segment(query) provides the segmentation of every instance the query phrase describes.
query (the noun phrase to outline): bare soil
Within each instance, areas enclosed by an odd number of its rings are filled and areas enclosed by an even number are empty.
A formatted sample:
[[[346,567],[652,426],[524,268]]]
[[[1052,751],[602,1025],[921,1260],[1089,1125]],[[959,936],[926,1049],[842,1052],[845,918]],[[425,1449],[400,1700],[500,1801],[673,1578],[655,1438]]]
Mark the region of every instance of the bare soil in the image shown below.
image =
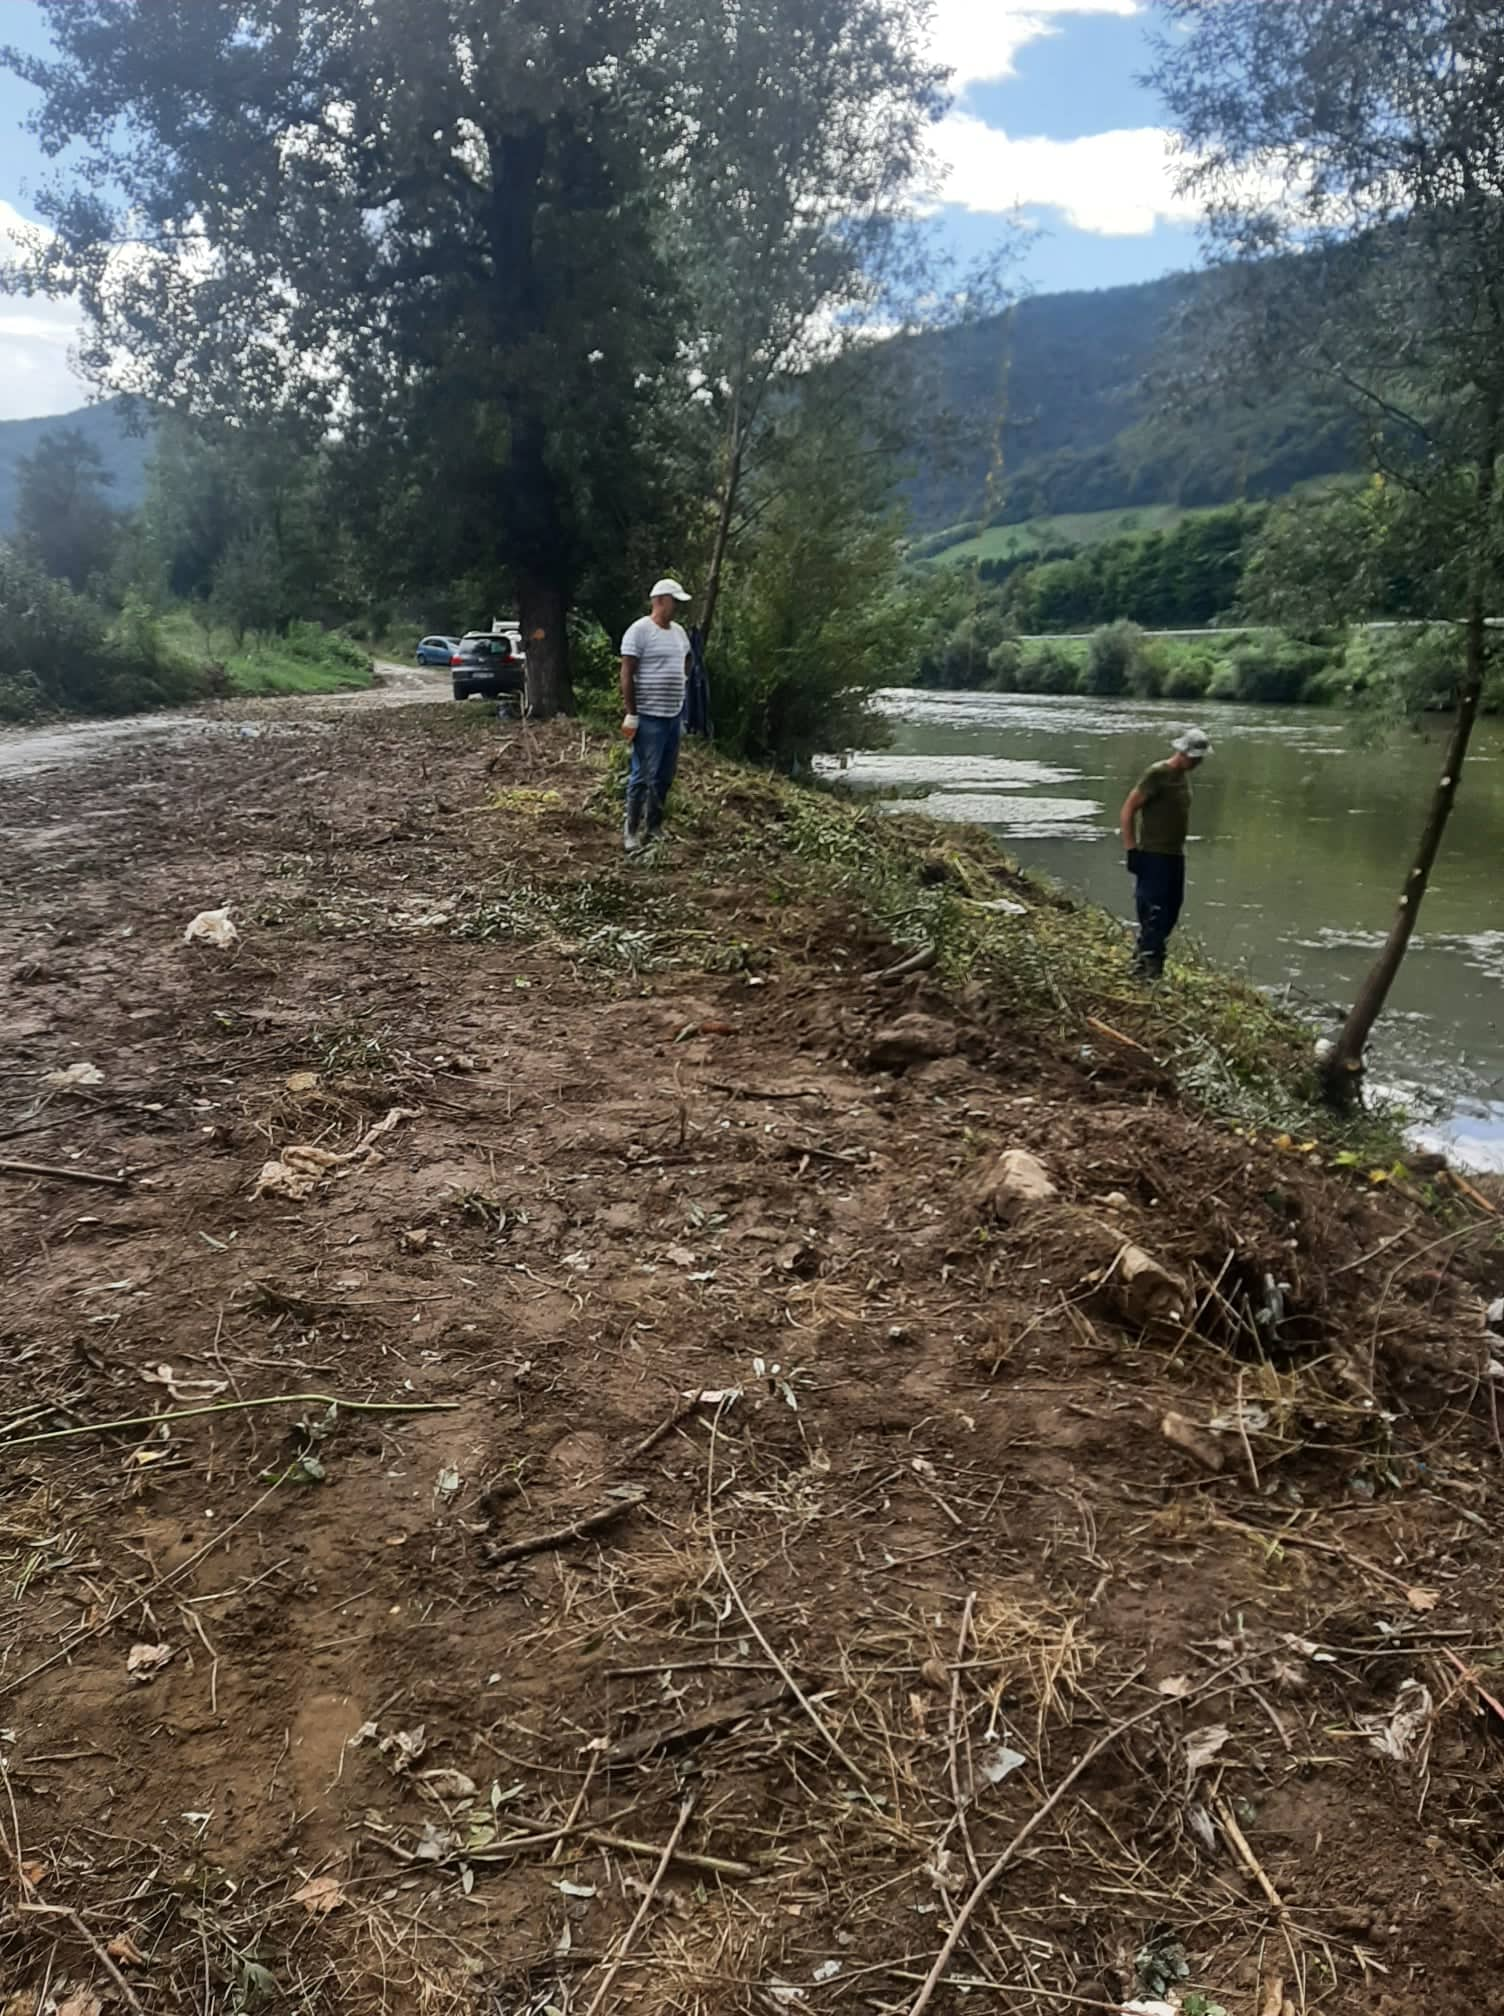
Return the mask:
[[[118,746],[69,771],[0,781],[10,872],[1,923],[0,1155],[68,1174],[1,1174],[1,1984],[9,2016],[45,2010],[494,2012],[1067,2011],[1166,2001],[1190,2016],[1460,2016],[1499,2006],[1504,1924],[1498,1433],[1482,1307],[1501,1279],[1496,1220],[1480,1205],[1442,1214],[1186,1111],[1151,1064],[1155,1006],[1126,985],[1110,1023],[1145,1050],[1002,1014],[979,989],[871,978],[897,959],[851,886],[786,847],[787,795],[700,760],[658,857],[624,865],[603,753],[576,729],[505,733],[460,710],[263,710],[260,732]],[[1038,1156],[1058,1194],[1028,1204],[987,1198],[986,1171],[1010,1148]],[[1133,1244],[1180,1282],[1152,1311],[1125,1299]],[[195,913],[230,903],[241,937],[228,951],[183,941]],[[909,1050],[875,1039],[902,1014],[933,1018]],[[46,1075],[85,1061],[101,1081],[49,1088]],[[1200,1458],[1160,1432],[1167,1414],[1189,1422]],[[925,1988],[960,1913],[949,1971]]]

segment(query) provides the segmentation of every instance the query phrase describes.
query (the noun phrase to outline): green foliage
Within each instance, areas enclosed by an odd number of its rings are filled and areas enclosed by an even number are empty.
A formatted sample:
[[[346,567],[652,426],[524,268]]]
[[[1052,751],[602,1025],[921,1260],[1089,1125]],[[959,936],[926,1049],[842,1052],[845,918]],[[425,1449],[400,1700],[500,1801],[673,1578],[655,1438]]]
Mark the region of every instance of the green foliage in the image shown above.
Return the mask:
[[[148,604],[133,597],[113,627],[102,611],[10,546],[0,543],[0,607],[6,614],[0,626],[0,720],[21,721],[67,712],[119,713],[206,697],[214,683],[207,671],[178,656],[164,642]]]
[[[1332,663],[1332,647],[1304,643],[1272,632],[1260,632],[1239,642],[1215,675],[1208,690],[1209,698],[1263,704],[1295,704],[1306,699],[1308,685]]]
[[[108,571],[118,535],[118,517],[105,496],[114,479],[96,442],[77,428],[45,433],[32,453],[21,460],[17,468],[16,536],[21,548],[49,573],[80,592]]]
[[[1120,620],[1096,630],[1089,641],[1082,690],[1089,694],[1106,697],[1118,696],[1129,690],[1130,676],[1143,655],[1144,639],[1142,630],[1132,622]]]
[[[779,469],[779,484],[728,576],[727,603],[711,665],[716,732],[727,748],[782,767],[798,767],[820,750],[874,745],[884,739],[884,726],[870,708],[871,693],[901,676],[918,609],[901,575],[898,528],[880,482],[838,414],[810,415]]]
[[[1166,699],[1201,699],[1208,696],[1217,667],[1215,659],[1208,653],[1183,650],[1179,652],[1161,652],[1160,658],[1163,668],[1159,694]]]
[[[1067,647],[1046,642],[1041,644],[1026,644],[1022,650],[1017,676],[1017,691],[1065,696],[1079,691],[1082,669],[1078,659]]]
[[[294,622],[283,636],[260,637],[226,659],[225,671],[233,691],[249,695],[326,691],[366,688],[371,682],[371,659],[365,648],[341,633],[327,631],[312,623]]]

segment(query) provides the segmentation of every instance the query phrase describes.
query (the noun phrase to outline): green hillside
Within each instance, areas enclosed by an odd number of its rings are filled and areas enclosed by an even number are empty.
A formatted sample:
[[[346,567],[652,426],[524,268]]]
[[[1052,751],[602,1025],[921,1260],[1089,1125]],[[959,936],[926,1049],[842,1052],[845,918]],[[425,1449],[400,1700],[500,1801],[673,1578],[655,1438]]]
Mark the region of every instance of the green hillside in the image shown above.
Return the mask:
[[[1011,559],[1058,550],[1092,548],[1118,538],[1168,530],[1193,513],[1174,505],[1154,505],[1083,513],[1065,513],[994,526],[949,546],[932,557],[948,562]]]
[[[1359,457],[1348,420],[1295,389],[1272,399],[1263,388],[1245,403],[1224,396],[1202,406],[1173,390],[1177,374],[1220,343],[1217,321],[1223,275],[1202,272],[1090,293],[1068,293],[1027,298],[1006,315],[918,340],[932,384],[952,417],[958,445],[941,461],[916,444],[920,468],[909,496],[920,533],[957,526],[959,540],[999,525],[1031,525],[1042,518],[1120,513],[1134,507],[1173,506],[1180,510],[1285,494],[1305,481],[1355,469]]]
[[[153,448],[150,434],[133,433],[127,424],[125,404],[117,400],[81,408],[63,415],[0,422],[0,536],[12,530],[16,505],[18,466],[48,433],[72,430],[81,433],[98,448],[106,469],[114,478],[109,500],[118,508],[131,508],[141,501],[145,493],[146,468]]]

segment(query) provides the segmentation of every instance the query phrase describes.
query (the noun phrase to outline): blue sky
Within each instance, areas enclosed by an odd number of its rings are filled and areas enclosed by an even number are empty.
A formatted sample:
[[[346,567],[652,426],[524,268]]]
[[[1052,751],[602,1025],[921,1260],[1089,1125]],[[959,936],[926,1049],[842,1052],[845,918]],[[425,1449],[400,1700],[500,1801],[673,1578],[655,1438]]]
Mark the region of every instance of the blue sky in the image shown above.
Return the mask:
[[[934,135],[943,178],[937,227],[962,256],[983,253],[999,241],[1017,214],[1029,230],[1023,278],[1035,292],[1098,288],[1142,280],[1197,263],[1195,222],[1174,193],[1159,105],[1135,80],[1149,60],[1150,0],[935,0],[937,57],[954,67],[955,104]],[[67,361],[76,318],[68,304],[0,298],[0,419],[66,411],[88,396]],[[34,215],[33,196],[47,166],[22,123],[32,95],[7,72],[0,74],[0,260],[15,229]],[[47,43],[34,0],[0,0],[0,40],[38,51]]]

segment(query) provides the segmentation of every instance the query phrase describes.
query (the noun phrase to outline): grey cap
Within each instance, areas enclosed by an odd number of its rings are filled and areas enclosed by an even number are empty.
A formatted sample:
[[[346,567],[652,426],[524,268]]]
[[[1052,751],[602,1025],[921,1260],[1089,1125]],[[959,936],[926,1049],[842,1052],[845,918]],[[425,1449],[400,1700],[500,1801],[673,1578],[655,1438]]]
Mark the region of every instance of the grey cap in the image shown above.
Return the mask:
[[[1203,730],[1193,727],[1186,730],[1176,738],[1172,746],[1175,751],[1199,761],[1213,754],[1213,748],[1209,738]]]

